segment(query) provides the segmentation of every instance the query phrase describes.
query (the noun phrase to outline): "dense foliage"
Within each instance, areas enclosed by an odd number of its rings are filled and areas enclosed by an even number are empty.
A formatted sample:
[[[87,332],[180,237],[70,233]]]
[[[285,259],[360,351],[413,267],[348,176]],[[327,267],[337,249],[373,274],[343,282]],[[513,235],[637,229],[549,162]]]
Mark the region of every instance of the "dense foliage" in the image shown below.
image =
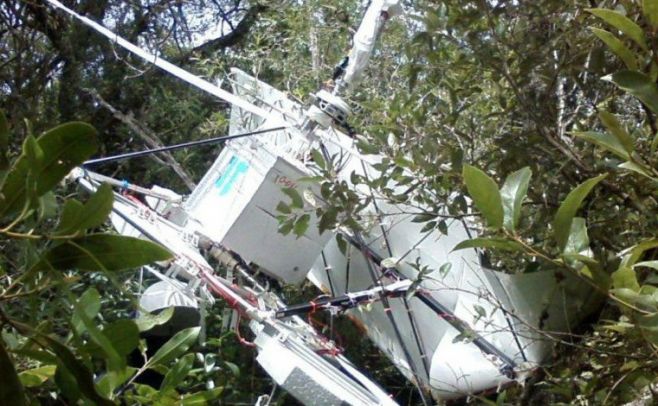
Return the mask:
[[[418,1],[408,1],[406,17],[389,23],[367,76],[350,99],[361,152],[385,154],[381,179],[360,179],[391,200],[413,205],[426,230],[445,230],[445,219],[468,216],[480,223],[480,239],[462,244],[488,249],[492,265],[504,272],[530,272],[551,267],[571,272],[590,282],[606,299],[603,310],[575,334],[554,337],[560,355],[525,386],[508,389],[497,402],[620,403],[652,395],[658,369],[653,358],[658,343],[657,242],[656,166],[658,95],[658,2],[654,0]],[[226,106],[140,62],[42,2],[11,0],[0,3],[0,105],[10,122],[0,126],[2,184],[0,205],[2,257],[0,276],[0,377],[0,402],[27,394],[30,399],[89,399],[101,404],[113,398],[139,403],[219,395],[219,389],[206,386],[213,373],[219,386],[231,386],[231,401],[253,401],[253,392],[267,390],[245,375],[238,379],[227,362],[245,362],[246,354],[227,338],[208,343],[201,355],[184,354],[197,336],[194,330],[174,339],[171,354],[153,355],[149,365],[169,377],[161,394],[144,386],[124,387],[136,371],[125,364],[128,353],[139,347],[138,334],[144,320],[130,321],[127,314],[135,310],[131,273],[118,272],[166,255],[153,246],[144,247],[144,256],[128,264],[100,254],[125,250],[125,240],[100,232],[111,202],[109,191],[103,188],[82,203],[57,185],[70,169],[94,153],[104,155],[217,135],[226,130]],[[361,3],[330,0],[255,2],[251,1],[67,1],[73,8],[188,69],[212,79],[220,78],[235,65],[305,101],[308,93],[319,89],[348,48],[350,34],[360,21]],[[184,192],[192,187],[216,151],[208,147],[103,168],[106,173],[138,178],[142,184],[158,183]],[[323,212],[323,228],[359,227],[367,197],[357,195],[335,179],[331,163],[324,162],[322,190],[333,204]],[[58,147],[72,134],[84,140],[63,152]],[[92,123],[101,134],[78,122],[46,130],[71,119]],[[376,376],[385,380],[388,369]]]

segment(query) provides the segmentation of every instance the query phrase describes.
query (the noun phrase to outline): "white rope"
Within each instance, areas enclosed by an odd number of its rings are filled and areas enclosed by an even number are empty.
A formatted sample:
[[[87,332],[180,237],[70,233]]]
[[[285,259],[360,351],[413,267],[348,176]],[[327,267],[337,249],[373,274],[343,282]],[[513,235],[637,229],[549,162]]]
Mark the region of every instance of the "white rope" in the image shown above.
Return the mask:
[[[224,100],[246,111],[264,118],[269,118],[278,117],[278,114],[274,114],[254,105],[235,95],[218,87],[207,81],[155,55],[150,53],[126,40],[99,24],[83,16],[68,8],[57,0],[45,0],[54,7],[62,10],[109,39],[120,46],[182,80],[200,89]]]

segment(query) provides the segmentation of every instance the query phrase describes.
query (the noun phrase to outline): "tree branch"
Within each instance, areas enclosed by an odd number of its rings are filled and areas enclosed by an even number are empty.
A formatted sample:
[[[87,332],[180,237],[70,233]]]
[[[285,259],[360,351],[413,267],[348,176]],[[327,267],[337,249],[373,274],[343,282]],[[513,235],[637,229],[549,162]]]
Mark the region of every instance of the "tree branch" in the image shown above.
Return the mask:
[[[208,41],[192,49],[192,51],[181,58],[178,62],[183,64],[187,61],[194,55],[206,58],[218,50],[237,45],[246,37],[250,30],[257,20],[258,15],[268,9],[266,5],[257,4],[250,8],[242,19],[230,33]]]
[[[146,143],[151,148],[158,148],[164,146],[155,133],[138,122],[130,115],[125,114],[115,108],[101,97],[94,89],[85,89],[100,105],[112,113],[112,115],[126,125]],[[161,154],[165,163],[169,165],[188,188],[191,192],[196,186],[191,176],[175,159],[168,151]]]

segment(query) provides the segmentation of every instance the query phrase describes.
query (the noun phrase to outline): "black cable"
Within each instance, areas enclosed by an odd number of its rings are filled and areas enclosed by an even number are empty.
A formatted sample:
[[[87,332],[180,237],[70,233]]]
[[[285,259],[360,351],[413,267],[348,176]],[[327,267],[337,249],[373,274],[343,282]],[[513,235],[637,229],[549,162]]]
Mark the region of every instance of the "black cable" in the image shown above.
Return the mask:
[[[346,68],[349,62],[349,56],[345,56],[334,68],[334,70],[332,74],[332,79],[334,82],[343,76]]]
[[[485,353],[491,355],[493,355],[506,364],[500,367],[500,372],[511,379],[515,377],[514,370],[517,366],[516,362],[477,333],[466,328],[467,325],[451,311],[440,303],[434,298],[425,292],[419,291],[414,293],[418,299],[454,328],[461,333],[468,333],[472,343]],[[367,258],[370,258],[375,264],[380,265],[383,258],[376,253],[363,242],[345,234],[341,234],[343,238],[363,252],[367,253]],[[404,275],[394,269],[390,269],[399,279],[409,279]]]
[[[412,331],[414,340],[419,352],[428,381],[431,379],[429,361],[425,352],[425,348],[422,343],[423,341],[419,331],[417,328],[415,319],[405,294],[402,299]],[[380,209],[372,187],[369,187],[373,206],[379,219],[379,224],[389,257],[394,257],[393,253],[391,243],[386,230],[382,221],[382,213]],[[369,176],[364,162],[360,161],[366,178]],[[381,279],[386,275],[382,272],[381,276],[377,279],[376,283],[380,286],[382,285]]]
[[[380,299],[384,308],[384,313],[387,317],[392,327],[397,340],[399,343],[404,356],[406,359],[411,372],[415,379],[415,385],[417,388],[422,402],[424,406],[428,406],[429,404],[426,398],[423,390],[422,383],[419,377],[418,371],[414,361],[405,343],[398,325],[393,315],[390,302],[386,296],[380,294]],[[374,262],[372,256],[371,258],[363,248],[362,253],[366,259],[368,270],[372,280],[375,281],[376,277],[372,264]],[[361,240],[362,247],[366,247],[366,244]],[[379,285],[381,286],[381,281]]]
[[[152,149],[127,153],[108,157],[92,159],[84,162],[82,165],[83,167],[126,159],[145,156],[156,153],[182,149],[190,147],[218,143],[239,138],[271,132],[280,131],[289,128],[286,126],[265,129],[244,133],[218,137],[196,141],[192,141],[184,143]]]
[[[344,292],[349,292],[350,273],[351,269],[351,245],[346,248],[346,254],[345,252],[346,259],[345,280],[345,287]]]
[[[330,289],[331,292],[331,296],[336,296],[335,291],[330,272],[331,267],[329,266],[325,255],[324,251],[325,250],[321,251],[321,255],[323,262]]]

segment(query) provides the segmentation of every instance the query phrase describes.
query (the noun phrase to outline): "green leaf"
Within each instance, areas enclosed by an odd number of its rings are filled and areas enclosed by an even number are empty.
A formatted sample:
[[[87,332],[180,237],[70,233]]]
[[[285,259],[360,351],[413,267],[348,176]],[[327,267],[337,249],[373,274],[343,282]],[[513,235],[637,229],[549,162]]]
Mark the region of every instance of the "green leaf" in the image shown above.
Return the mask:
[[[562,255],[562,259],[563,258],[570,261],[579,261],[593,267],[598,266],[600,266],[599,262],[595,260],[595,259],[585,255],[583,255],[576,253],[565,253]]]
[[[173,255],[162,246],[138,238],[105,234],[94,234],[73,239],[54,247],[46,253],[41,262],[37,265],[38,269],[47,269],[51,266],[56,269],[63,270],[77,269],[84,270],[102,270],[115,271],[133,268],[154,262],[170,259]]]
[[[658,270],[658,261],[654,260],[650,261],[647,261],[639,262],[633,265],[633,268],[638,267],[647,267],[656,270]]]
[[[30,161],[35,159],[33,148],[28,146],[28,151],[24,150],[11,169],[2,188],[0,198],[0,216],[5,216],[19,211],[23,208],[28,197],[26,186],[26,180],[31,173],[36,182],[36,193],[37,197],[42,195],[54,188],[72,169],[81,164],[95,152],[97,148],[96,133],[93,127],[83,123],[74,122],[61,125],[45,133],[37,139],[36,143],[43,154],[43,158],[38,158],[35,166],[30,165]]]
[[[135,324],[136,324],[140,332],[148,331],[154,327],[164,324],[170,320],[173,315],[174,307],[169,307],[160,312],[156,314],[148,313],[141,313],[139,317],[135,320]]]
[[[485,318],[487,314],[485,309],[480,305],[474,303],[473,308],[476,312],[478,316],[478,319]]]
[[[642,333],[644,339],[648,341],[655,346],[658,345],[658,313],[655,312],[649,315],[644,315],[637,317],[637,324],[641,329]],[[647,376],[647,381],[650,382],[653,380],[653,376]],[[655,306],[650,305],[645,307],[651,307],[655,309]],[[636,391],[633,392],[637,393]]]
[[[638,284],[636,273],[631,267],[621,266],[618,270],[612,273],[612,281],[614,289],[629,289],[635,292],[639,291],[640,287],[639,282]]]
[[[622,259],[622,265],[628,267],[632,267],[642,256],[647,250],[652,249],[658,247],[658,239],[650,239],[641,242],[633,246],[622,251],[623,258]]]
[[[608,78],[619,87],[636,97],[646,105],[649,109],[655,113],[658,113],[658,86],[647,76],[639,72],[626,70],[615,73]]]
[[[140,397],[136,399],[142,400],[140,404],[146,404],[150,405],[154,404],[154,400],[158,399],[159,395],[158,390],[148,385],[144,384],[133,384],[135,393]]]
[[[523,251],[524,249],[523,245],[515,241],[502,238],[475,238],[473,239],[465,240],[461,242],[454,247],[452,251],[454,251],[469,248],[488,248],[501,250],[506,251]]]
[[[160,391],[165,391],[168,389],[175,389],[182,381],[188,374],[192,367],[194,362],[195,354],[187,354],[178,360],[178,361],[167,373],[160,387]]]
[[[311,153],[313,160],[315,163],[320,169],[325,170],[327,166],[324,158],[322,154],[319,150],[315,149],[314,148],[311,152]]]
[[[136,368],[127,367],[117,371],[110,371],[101,376],[98,382],[97,386],[99,391],[102,395],[107,397],[111,397],[114,391],[123,384],[135,374],[137,370]]]
[[[38,170],[44,159],[44,154],[33,136],[29,135],[25,140],[23,144],[23,148],[24,154],[28,167],[26,171],[25,178],[20,180],[25,186],[23,199],[18,200],[22,207],[16,207],[16,211],[20,210],[26,212],[37,207],[39,195],[37,191],[38,174]],[[11,180],[14,172],[13,171],[8,174]]]
[[[181,405],[185,406],[206,405],[220,396],[224,389],[220,387],[213,389],[184,396],[181,401]]]
[[[291,209],[290,208],[287,204],[282,201],[280,201],[276,207],[277,212],[285,214],[289,214],[291,213]]]
[[[643,0],[642,7],[643,13],[646,19],[654,29],[658,28],[658,0]]]
[[[302,197],[296,189],[292,188],[283,188],[282,191],[285,194],[289,197],[290,197],[292,201],[290,205],[293,208],[302,209],[304,206]]]
[[[0,111],[0,171],[5,171],[9,169],[9,161],[7,157],[9,144],[9,126],[6,117],[2,111]]]
[[[102,331],[103,335],[111,342],[113,348],[123,357],[125,357],[138,347],[139,343],[139,330],[136,323],[131,320],[124,319],[122,320],[118,320],[106,326]]]
[[[288,235],[292,230],[295,223],[294,224],[294,219],[289,219],[278,225],[278,232],[284,235]]]
[[[625,160],[630,159],[630,155],[616,137],[608,133],[593,132],[590,131],[586,132],[573,132],[572,134],[577,137],[585,140],[603,148],[604,149],[616,155]]]
[[[76,221],[76,217],[84,210],[84,205],[76,199],[69,199],[65,201],[59,223],[57,228],[55,231],[56,234],[61,233],[61,229],[68,229],[70,224],[72,224]]]
[[[380,147],[377,145],[364,140],[358,140],[356,144],[356,145],[358,149],[362,154],[367,155],[379,154],[380,152]]]
[[[53,218],[57,213],[59,206],[56,196],[54,192],[50,191],[38,198],[38,215],[39,221],[43,221],[47,219]]]
[[[567,243],[571,230],[573,219],[578,209],[583,201],[594,187],[608,175],[604,174],[586,181],[581,184],[569,193],[560,206],[553,221],[554,235],[561,253],[563,252]]]
[[[58,360],[57,363],[57,367],[55,375],[55,384],[59,392],[68,400],[70,404],[79,404],[83,403],[82,398],[83,396],[75,377],[64,367],[62,362]]]
[[[26,357],[35,360],[45,364],[57,364],[57,358],[53,355],[46,351],[38,349],[28,349],[24,348],[20,348],[12,350],[12,353],[22,357]]]
[[[578,254],[588,249],[590,244],[587,231],[586,220],[580,217],[574,217],[571,225],[571,229],[567,243],[564,249],[564,254]]]
[[[38,333],[32,338],[41,345],[50,349],[57,357],[60,361],[62,366],[74,379],[80,392],[91,401],[98,405],[107,406],[114,406],[114,403],[101,396],[96,389],[92,372],[87,367],[85,364],[78,360],[68,347],[56,340],[46,335]],[[58,374],[61,368],[58,367]]]
[[[591,9],[586,9],[587,11],[603,20],[608,24],[616,28],[637,43],[642,49],[647,50],[646,40],[642,28],[627,17],[622,14],[612,10],[597,8],[589,8]]]
[[[189,348],[196,340],[200,331],[200,327],[194,327],[182,330],[177,333],[160,348],[148,361],[145,366],[149,368],[158,365],[163,365],[186,352]]]
[[[626,169],[639,174],[653,180],[656,180],[648,171],[647,169],[640,165],[636,163],[631,161],[628,161],[618,165],[618,168]]]
[[[29,164],[30,170],[35,170],[41,165],[45,155],[42,149],[39,145],[37,141],[32,135],[28,135],[25,140],[23,144],[23,151],[26,158]]]
[[[347,255],[348,243],[345,239],[342,234],[336,234],[336,235],[335,239],[340,252],[345,256]]]
[[[56,365],[48,365],[23,371],[17,375],[22,383],[25,387],[37,387],[41,385],[49,379],[54,378],[56,370]]]
[[[224,366],[226,366],[231,372],[233,376],[238,377],[240,376],[240,368],[235,364],[231,362],[225,361],[224,362]]]
[[[319,222],[318,226],[318,230],[321,234],[327,230],[332,230],[336,226],[338,211],[336,207],[332,206],[327,209],[322,215]]]
[[[622,60],[628,69],[637,70],[637,61],[635,56],[632,51],[625,46],[621,40],[620,40],[611,33],[602,29],[590,27],[590,30],[602,41],[607,45],[610,50]]]
[[[424,233],[434,230],[437,226],[437,222],[435,221],[426,222],[419,232]]]
[[[435,214],[429,213],[420,213],[422,214],[415,215],[411,220],[411,222],[416,223],[422,223],[433,220],[437,217]]]
[[[475,205],[485,218],[489,227],[497,229],[502,226],[504,214],[501,198],[497,185],[492,179],[479,169],[469,165],[464,165],[463,170],[463,177],[470,195]]]
[[[310,220],[310,216],[309,214],[305,214],[301,216],[300,216],[294,224],[293,231],[297,238],[299,238],[305,234],[308,229]]]
[[[56,231],[56,235],[64,235],[86,230],[90,228],[98,227],[104,223],[112,209],[114,198],[112,189],[108,184],[103,184],[98,189],[90,198],[87,203],[83,205],[75,200],[69,200],[65,203],[60,223]]]
[[[86,313],[85,303],[89,300],[84,297],[89,291],[88,298],[90,296],[100,301],[100,294],[93,288],[89,288],[78,301],[74,303],[74,312],[77,317],[84,325],[89,336],[94,343],[100,347],[104,354],[107,362],[108,368],[111,371],[118,371],[123,369],[126,365],[124,357],[119,354],[112,344],[109,338],[101,332],[101,331],[91,318]]]
[[[532,176],[532,172],[529,167],[525,167],[507,176],[504,184],[500,191],[504,212],[504,227],[510,231],[514,231],[519,223],[522,201],[526,196],[529,183]]]
[[[95,288],[90,288],[83,293],[78,300],[79,307],[83,309],[85,317],[90,320],[96,317],[100,310],[101,306],[99,293]],[[80,318],[78,312],[74,312],[72,316],[71,323],[76,333],[80,335],[84,333],[85,329],[84,321]]]
[[[4,346],[4,342],[0,338],[0,376],[2,381],[0,384],[0,405],[15,405],[19,406],[26,405],[24,389],[14,367],[14,365]]]
[[[601,111],[599,114],[599,118],[611,134],[613,134],[629,155],[634,152],[634,142],[632,138],[624,128],[618,120],[616,116],[606,111]]]

